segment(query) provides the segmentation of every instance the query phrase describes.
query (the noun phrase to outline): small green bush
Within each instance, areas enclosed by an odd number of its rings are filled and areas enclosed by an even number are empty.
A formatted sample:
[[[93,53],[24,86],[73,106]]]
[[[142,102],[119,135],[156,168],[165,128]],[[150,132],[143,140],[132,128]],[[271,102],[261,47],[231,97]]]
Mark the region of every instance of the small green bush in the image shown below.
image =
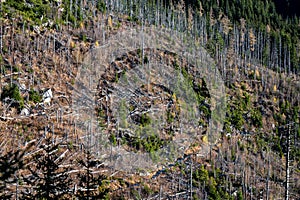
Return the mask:
[[[105,0],[98,0],[97,3],[97,8],[100,12],[105,13],[106,9],[106,5],[104,1]]]
[[[144,185],[143,190],[144,193],[148,195],[150,195],[154,193],[154,192],[148,185]]]
[[[263,123],[262,122],[262,115],[260,111],[261,110],[256,109],[254,110],[252,110],[251,115],[251,119],[254,126],[258,127],[262,127]]]
[[[167,110],[167,123],[172,123],[173,122],[175,118],[172,114],[170,110]]]
[[[117,144],[117,140],[115,135],[113,134],[111,135],[110,135],[109,139],[113,146],[116,146]]]
[[[245,121],[243,117],[242,112],[239,110],[233,110],[231,117],[231,124],[232,124],[239,130],[241,130],[242,126],[244,125]]]
[[[33,103],[37,103],[41,102],[42,97],[41,96],[38,92],[32,89],[29,91],[29,100],[35,102]]]
[[[13,0],[6,0],[4,4],[3,5],[3,9],[9,14],[7,15],[12,15],[17,12],[13,11],[10,11],[11,9],[12,8],[18,11],[25,19],[30,20],[36,23],[39,23],[46,22],[47,18],[47,15],[50,10],[50,5],[48,1],[40,0],[17,1]]]
[[[142,55],[142,51],[139,47],[137,50],[137,54],[140,58]]]
[[[12,69],[13,72],[19,72],[20,70],[17,66],[13,66]]]
[[[141,126],[143,127],[150,124],[151,122],[151,118],[145,113],[141,115],[140,120]]]
[[[22,109],[24,106],[24,100],[20,93],[18,86],[15,84],[10,84],[12,85],[8,85],[3,88],[3,91],[1,95],[1,100],[3,100],[7,97],[11,98],[12,99],[13,99],[18,102],[18,104],[14,104],[14,106],[20,109]]]
[[[200,184],[207,183],[209,179],[209,174],[207,170],[205,169],[203,165],[200,168],[195,171],[193,177],[196,181],[200,181],[202,183]]]

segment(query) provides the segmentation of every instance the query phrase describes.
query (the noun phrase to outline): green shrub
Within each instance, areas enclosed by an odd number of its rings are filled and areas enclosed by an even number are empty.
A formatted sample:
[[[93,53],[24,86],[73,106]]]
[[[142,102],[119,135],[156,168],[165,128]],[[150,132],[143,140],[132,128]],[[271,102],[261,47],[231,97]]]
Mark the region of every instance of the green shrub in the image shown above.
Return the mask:
[[[98,111],[98,118],[99,126],[101,127],[105,127],[106,126],[105,122],[106,124],[106,116],[105,111],[99,108]]]
[[[208,199],[211,200],[221,200],[220,194],[219,193],[216,187],[217,184],[214,178],[212,177],[210,177],[210,179],[209,183],[206,188],[206,189],[208,192]]]
[[[13,66],[12,69],[13,72],[19,72],[20,71],[18,67],[17,66]]]
[[[115,135],[113,134],[111,135],[110,135],[109,139],[113,146],[116,146],[117,144],[117,140]]]
[[[168,109],[166,115],[167,113],[167,123],[172,123],[173,122],[175,118],[171,111],[169,110]]]
[[[37,103],[41,102],[42,97],[41,96],[38,92],[32,89],[29,91],[29,100],[35,102],[33,103]]]
[[[1,95],[1,100],[3,100],[7,97],[11,98],[12,99],[13,99],[19,103],[15,104],[12,105],[20,109],[22,109],[24,106],[24,100],[20,93],[18,86],[15,84],[10,84],[12,85],[8,85],[3,88],[3,91]]]
[[[241,190],[239,190],[237,194],[237,199],[239,200],[243,200],[243,195]]]
[[[199,168],[201,169],[197,169],[194,174],[193,176],[196,181],[200,181],[203,185],[203,183],[207,183],[209,179],[209,174],[207,170],[205,169],[203,165]]]
[[[211,115],[211,110],[207,107],[205,105],[201,105],[199,108],[199,110],[203,112],[203,113],[206,117]]]
[[[137,50],[137,54],[140,58],[142,55],[142,51],[139,47]]]
[[[154,192],[149,186],[145,184],[143,188],[143,192],[148,195],[150,195],[154,193]]]
[[[148,113],[143,113],[140,118],[140,123],[142,127],[143,127],[150,124],[151,122],[151,118],[146,114]]]
[[[4,8],[3,9],[10,15],[12,15],[16,13],[15,11],[8,12],[12,8],[18,11],[25,19],[33,21],[39,24],[40,23],[46,22],[47,18],[47,14],[48,14],[50,9],[50,5],[48,1],[42,0],[34,0],[20,1],[10,0],[6,0],[4,4]],[[40,20],[43,19],[43,21]]]
[[[252,110],[251,113],[251,120],[254,126],[258,127],[262,127],[263,123],[262,125],[262,115],[260,111],[261,110],[256,109],[254,110]]]
[[[243,117],[242,112],[239,110],[235,110],[232,112],[231,119],[231,124],[232,124],[239,130],[241,129],[245,122],[244,118]]]
[[[141,141],[143,146],[145,150],[145,151],[149,152],[153,152],[158,150],[164,145],[164,141],[161,139],[156,135],[152,135],[150,136],[149,136],[145,139],[144,139]]]
[[[106,9],[106,5],[104,1],[105,0],[98,0],[97,3],[97,8],[100,12],[105,13]]]

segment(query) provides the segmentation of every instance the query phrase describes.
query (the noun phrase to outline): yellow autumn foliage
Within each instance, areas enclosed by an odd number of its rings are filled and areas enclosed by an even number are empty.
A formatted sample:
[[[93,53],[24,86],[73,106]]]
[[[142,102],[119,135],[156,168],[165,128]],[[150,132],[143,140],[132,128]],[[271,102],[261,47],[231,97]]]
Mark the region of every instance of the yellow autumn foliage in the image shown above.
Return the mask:
[[[75,48],[75,42],[71,40],[70,42],[70,46],[71,48]]]
[[[256,69],[255,72],[256,77],[259,77],[260,75],[260,71],[259,73],[258,69]]]
[[[110,15],[108,18],[108,25],[111,29],[113,26],[112,19]]]
[[[81,29],[84,29],[84,23],[82,21],[79,26],[80,26]]]
[[[206,144],[208,144],[208,137],[206,135],[202,137],[202,141]]]
[[[177,99],[176,95],[177,94],[173,93],[172,98],[175,102]]]

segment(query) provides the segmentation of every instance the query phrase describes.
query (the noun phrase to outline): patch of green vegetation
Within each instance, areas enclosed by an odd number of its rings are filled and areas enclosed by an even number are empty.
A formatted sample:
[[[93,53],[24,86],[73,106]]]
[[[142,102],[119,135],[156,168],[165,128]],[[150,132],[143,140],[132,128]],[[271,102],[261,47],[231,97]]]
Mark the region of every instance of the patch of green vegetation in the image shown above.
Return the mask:
[[[139,21],[138,17],[134,16],[130,17],[129,15],[127,18],[128,21],[138,23]]]
[[[213,57],[215,57],[216,54],[216,50],[219,49],[223,49],[225,45],[224,39],[223,39],[222,35],[218,32],[214,35],[214,37],[209,38],[208,42],[207,42],[205,47],[209,54]]]
[[[168,108],[167,113],[167,123],[172,123],[174,121],[175,117],[175,116]]]
[[[85,34],[81,34],[80,36],[80,40],[84,41],[82,42],[87,42],[87,36]]]
[[[134,115],[131,117],[133,121],[141,127],[145,127],[151,124],[151,117],[146,113],[141,113],[143,114],[138,114]],[[129,106],[129,109],[136,109],[132,106]]]
[[[202,104],[199,108],[200,112],[201,110],[205,116],[210,116],[211,115],[211,111],[207,106],[203,105]]]
[[[100,127],[105,127],[106,125],[106,115],[104,110],[99,108],[98,111],[98,122]]]
[[[118,30],[121,26],[121,24],[118,20],[117,22],[117,25],[116,26]]]
[[[205,129],[208,125],[208,123],[202,118],[200,118],[198,122],[199,126],[205,127]]]
[[[25,19],[26,20],[32,21],[36,23],[36,24],[40,24],[47,21],[47,17],[50,10],[50,5],[49,1],[45,0],[28,0],[24,1],[6,0],[3,5],[3,9],[5,13],[7,13],[9,17],[12,17],[17,13],[21,14]]]
[[[194,170],[193,175],[193,183],[194,187],[205,186],[204,189],[207,194],[207,198],[211,200],[220,199],[218,200],[224,199],[231,200],[235,199],[235,197],[227,192],[226,189],[226,185],[229,185],[229,181],[225,179],[224,173],[223,171],[217,168],[212,167],[212,169],[208,170],[202,164],[198,169]]]
[[[20,110],[24,107],[24,100],[20,93],[20,91],[17,85],[15,84],[11,84],[6,86],[3,89],[3,91],[1,95],[1,100],[3,100],[7,97],[8,97],[15,100],[18,103],[14,104],[12,104]]]
[[[267,146],[268,148],[268,142],[267,144],[266,138],[267,136],[265,134],[261,133],[259,134],[255,137],[257,146],[259,151],[266,150]]]
[[[12,68],[12,72],[19,72],[20,70],[17,66],[13,66]]]
[[[73,143],[72,141],[69,141],[67,145],[68,147],[68,149],[72,150],[74,148]]]
[[[178,63],[176,59],[173,64],[175,70],[179,70],[180,68],[179,64]]]
[[[32,68],[28,68],[28,72],[31,74],[33,74],[34,70]]]
[[[165,141],[161,139],[156,135],[152,135],[150,136],[149,136],[145,139],[142,140],[142,144],[146,151],[149,152],[157,151],[158,150],[164,145]]]
[[[251,120],[254,126],[257,127],[261,128],[263,126],[262,119],[262,115],[259,109],[255,109],[251,110]]]
[[[236,109],[234,109],[231,114],[230,119],[231,117],[231,124],[235,126],[238,130],[242,130],[241,129],[245,122],[245,119],[243,118],[243,114],[242,110]]]
[[[143,128],[144,127],[150,124],[151,123],[151,119],[149,115],[147,113],[143,113],[140,117],[140,124]]]
[[[209,179],[209,174],[207,168],[206,170],[202,164],[200,168],[195,170],[193,175],[193,179],[197,181],[200,181],[200,183],[207,183]]]
[[[140,59],[142,56],[142,51],[139,47],[137,50],[137,54]]]
[[[32,89],[29,91],[29,100],[35,102],[33,103],[37,103],[41,102],[42,98],[42,96],[36,91]]]
[[[180,86],[189,96],[190,97],[194,95],[197,102],[199,111],[202,112],[205,117],[208,118],[211,116],[211,111],[210,106],[209,104],[205,102],[210,96],[205,82],[202,78],[202,84],[197,83],[192,75],[188,73],[187,67],[180,67],[176,59],[173,64],[173,65],[175,69],[178,73],[178,78],[180,78],[180,73],[184,77],[184,81],[180,81]],[[173,121],[171,113],[167,112],[167,120],[171,122]],[[191,90],[192,87],[192,92]]]
[[[140,193],[135,189],[133,188],[129,191],[131,192],[131,196],[135,197],[133,198],[136,199],[142,199]]]
[[[154,192],[148,185],[144,184],[143,189],[143,193],[145,193],[147,195],[152,195]]]
[[[143,151],[151,153],[153,153],[157,151],[163,147],[166,143],[167,141],[164,140],[159,138],[159,136],[154,134],[142,139],[138,137],[134,137],[128,138],[122,141],[122,144],[126,144],[138,151]]]
[[[104,0],[98,0],[97,3],[97,7],[98,11],[102,12],[103,13],[107,12],[106,11],[106,5]]]
[[[241,190],[238,190],[237,196],[237,200],[243,200],[243,195]]]
[[[241,130],[241,129],[245,124],[249,117],[248,115],[247,117],[247,113],[250,113],[250,119],[252,123],[255,127],[262,127],[262,115],[259,109],[254,109],[252,108],[251,97],[248,93],[244,91],[241,96],[240,94],[237,98],[231,101],[227,106],[227,112],[225,122],[225,128],[227,132],[230,132],[230,125],[233,125],[236,129]]]
[[[250,96],[247,92],[243,92],[243,97],[239,97],[240,104],[241,108],[245,111],[247,111],[251,109],[251,100]]]
[[[115,135],[113,134],[111,134],[109,138],[109,139],[113,146],[116,146],[117,144],[117,140]]]
[[[77,5],[71,0],[64,0],[64,11],[62,16],[63,20],[68,21],[66,22],[71,22],[73,24],[79,24],[78,22],[82,20],[83,18],[83,14],[81,9],[79,5]]]

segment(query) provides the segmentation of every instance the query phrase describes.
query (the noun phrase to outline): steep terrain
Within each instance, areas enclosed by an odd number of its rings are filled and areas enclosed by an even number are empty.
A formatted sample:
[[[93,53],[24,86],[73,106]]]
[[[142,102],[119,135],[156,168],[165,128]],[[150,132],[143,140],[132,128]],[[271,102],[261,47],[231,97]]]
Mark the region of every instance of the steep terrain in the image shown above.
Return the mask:
[[[300,199],[300,141],[299,119],[300,79],[293,49],[299,44],[299,38],[291,45],[271,34],[269,30],[263,31],[242,20],[236,25],[229,16],[211,10],[202,15],[187,6],[185,12],[184,2],[170,6],[156,5],[152,2],[110,1],[106,4],[102,1],[28,1],[21,3],[6,1],[1,3],[1,48],[0,63],[1,67],[0,142],[0,198],[7,199],[68,199],[72,198],[119,199],[265,199]],[[146,26],[162,30],[166,27],[175,38],[188,47],[190,41],[204,48],[210,55],[226,87],[226,116],[223,129],[218,132],[218,141],[210,143],[210,120],[217,118],[212,110],[218,107],[212,99],[214,94],[209,87],[209,77],[204,73],[199,73],[196,65],[175,49],[144,48],[143,44],[138,44],[136,49],[117,55],[110,52],[106,46],[109,40],[120,33]],[[75,107],[74,96],[80,94],[80,82],[78,73],[85,69],[86,60],[98,47],[113,55],[109,64],[97,63],[102,69],[94,99],[83,99],[95,106],[92,111],[97,118],[98,132],[91,133],[89,123],[81,124]],[[134,155],[147,154],[151,160],[145,164],[145,168],[129,168],[110,165],[105,158],[131,151]],[[182,151],[175,152],[177,157],[160,163],[156,153],[169,146],[172,141],[183,139],[186,133],[193,134],[193,142],[182,143]],[[193,108],[198,114],[194,124],[184,123],[184,100],[177,91],[187,87],[197,106]],[[144,77],[153,74],[147,83],[132,87],[134,73]],[[180,80],[178,88],[165,84],[163,78]],[[280,32],[282,38],[297,38],[297,34]],[[110,151],[104,156],[99,149],[104,146]],[[124,94],[129,95],[123,100],[117,97]],[[145,66],[154,65],[148,72]],[[176,32],[182,33],[176,38]],[[90,105],[84,101],[82,105]]]

